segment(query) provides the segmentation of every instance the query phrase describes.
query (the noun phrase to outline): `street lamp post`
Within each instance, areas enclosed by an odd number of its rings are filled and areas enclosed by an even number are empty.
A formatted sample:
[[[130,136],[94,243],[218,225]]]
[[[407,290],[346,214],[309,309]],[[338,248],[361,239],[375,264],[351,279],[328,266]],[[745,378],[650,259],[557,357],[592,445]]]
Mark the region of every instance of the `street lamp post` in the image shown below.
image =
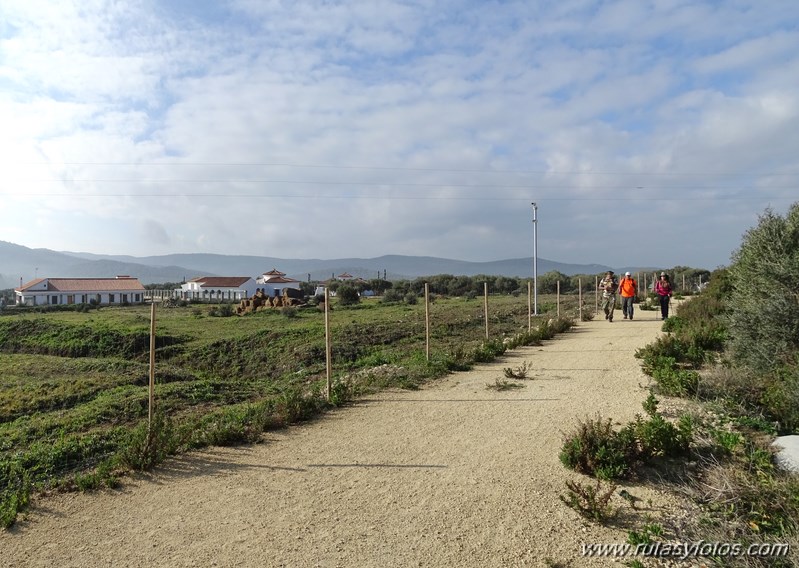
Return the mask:
[[[533,213],[533,283],[534,311],[534,315],[538,315],[537,306],[537,205],[535,202],[532,203]]]

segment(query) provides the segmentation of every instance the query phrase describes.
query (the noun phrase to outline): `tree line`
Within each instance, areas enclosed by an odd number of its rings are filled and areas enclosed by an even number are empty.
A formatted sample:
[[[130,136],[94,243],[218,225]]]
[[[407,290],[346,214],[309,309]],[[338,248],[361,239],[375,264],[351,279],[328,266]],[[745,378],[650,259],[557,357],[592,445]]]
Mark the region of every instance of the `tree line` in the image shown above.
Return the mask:
[[[533,279],[493,275],[458,276],[447,273],[410,280],[391,281],[379,279],[362,280],[351,282],[343,281],[330,283],[330,290],[336,293],[339,289],[353,288],[360,293],[371,291],[380,296],[390,290],[401,297],[410,294],[423,295],[425,283],[429,284],[430,292],[437,295],[456,296],[482,295],[484,291],[484,283],[488,284],[489,293],[510,295],[526,293],[528,283]],[[560,293],[565,294],[576,294],[581,283],[584,291],[594,289],[596,274],[567,275],[558,271],[551,271],[537,277],[537,291],[542,294],[556,294],[560,282]],[[710,270],[680,266],[676,266],[666,271],[671,277],[678,291],[691,293],[698,282],[707,282],[711,274]],[[312,295],[316,285],[303,282],[300,286],[307,295]],[[680,290],[684,277],[687,290]]]

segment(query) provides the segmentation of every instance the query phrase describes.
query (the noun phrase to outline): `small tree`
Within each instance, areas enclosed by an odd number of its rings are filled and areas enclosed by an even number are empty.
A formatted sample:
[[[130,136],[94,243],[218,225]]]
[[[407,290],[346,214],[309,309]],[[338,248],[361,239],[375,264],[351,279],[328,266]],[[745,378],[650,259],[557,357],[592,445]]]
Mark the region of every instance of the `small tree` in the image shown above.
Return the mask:
[[[571,290],[571,281],[569,276],[559,271],[550,271],[538,277],[538,291],[545,294],[555,294],[557,291],[557,284],[559,280],[561,283],[560,290],[563,294]]]
[[[339,304],[344,306],[349,305],[354,305],[360,303],[360,296],[358,292],[354,287],[347,285],[343,285],[338,288],[337,297],[339,301]]]
[[[758,225],[745,233],[741,246],[733,255],[733,263],[729,270],[732,289],[729,316],[733,352],[737,359],[757,371],[768,371],[796,361],[799,350],[799,302],[796,297],[799,286],[799,202],[793,204],[784,219],[768,208],[760,218]]]

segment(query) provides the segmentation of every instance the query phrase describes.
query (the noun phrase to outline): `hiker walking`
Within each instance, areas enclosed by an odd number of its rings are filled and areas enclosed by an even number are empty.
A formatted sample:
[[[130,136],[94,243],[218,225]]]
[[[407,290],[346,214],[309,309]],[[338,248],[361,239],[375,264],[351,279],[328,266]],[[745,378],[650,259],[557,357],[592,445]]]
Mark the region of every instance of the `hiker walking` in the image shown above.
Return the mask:
[[[662,320],[666,320],[668,316],[670,299],[673,293],[672,285],[671,285],[669,277],[665,272],[661,272],[659,280],[655,283],[654,290],[658,297],[660,302]]]
[[[623,315],[625,319],[633,320],[633,307],[634,301],[637,296],[637,283],[635,279],[631,277],[631,273],[629,271],[625,273],[624,277],[619,284],[619,293],[621,297]]]
[[[599,287],[602,291],[602,309],[605,315],[605,319],[612,323],[613,320],[613,313],[615,308],[616,298],[616,291],[618,287],[618,282],[612,270],[608,270],[605,275],[605,277],[599,282]]]

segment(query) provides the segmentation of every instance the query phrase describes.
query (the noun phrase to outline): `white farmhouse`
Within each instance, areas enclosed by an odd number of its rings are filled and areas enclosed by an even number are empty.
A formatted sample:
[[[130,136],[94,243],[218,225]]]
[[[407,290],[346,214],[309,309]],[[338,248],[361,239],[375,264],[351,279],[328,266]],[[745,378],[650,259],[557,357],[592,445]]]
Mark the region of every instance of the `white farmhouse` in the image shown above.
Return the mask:
[[[233,300],[237,301],[252,297],[255,293],[258,286],[253,278],[245,276],[237,277],[216,277],[208,276],[195,278],[183,284],[180,289],[181,297],[185,299],[213,299],[218,301],[225,300]]]
[[[137,278],[133,278],[129,276],[118,276],[114,278],[42,278],[31,281],[15,289],[17,305],[52,305],[92,303],[104,305],[114,304],[137,303],[144,301],[144,288]]]
[[[274,297],[282,295],[282,289],[287,288],[296,290],[300,290],[301,281],[290,278],[287,278],[285,273],[279,271],[274,268],[270,271],[264,273],[256,279],[258,285],[266,295]]]

